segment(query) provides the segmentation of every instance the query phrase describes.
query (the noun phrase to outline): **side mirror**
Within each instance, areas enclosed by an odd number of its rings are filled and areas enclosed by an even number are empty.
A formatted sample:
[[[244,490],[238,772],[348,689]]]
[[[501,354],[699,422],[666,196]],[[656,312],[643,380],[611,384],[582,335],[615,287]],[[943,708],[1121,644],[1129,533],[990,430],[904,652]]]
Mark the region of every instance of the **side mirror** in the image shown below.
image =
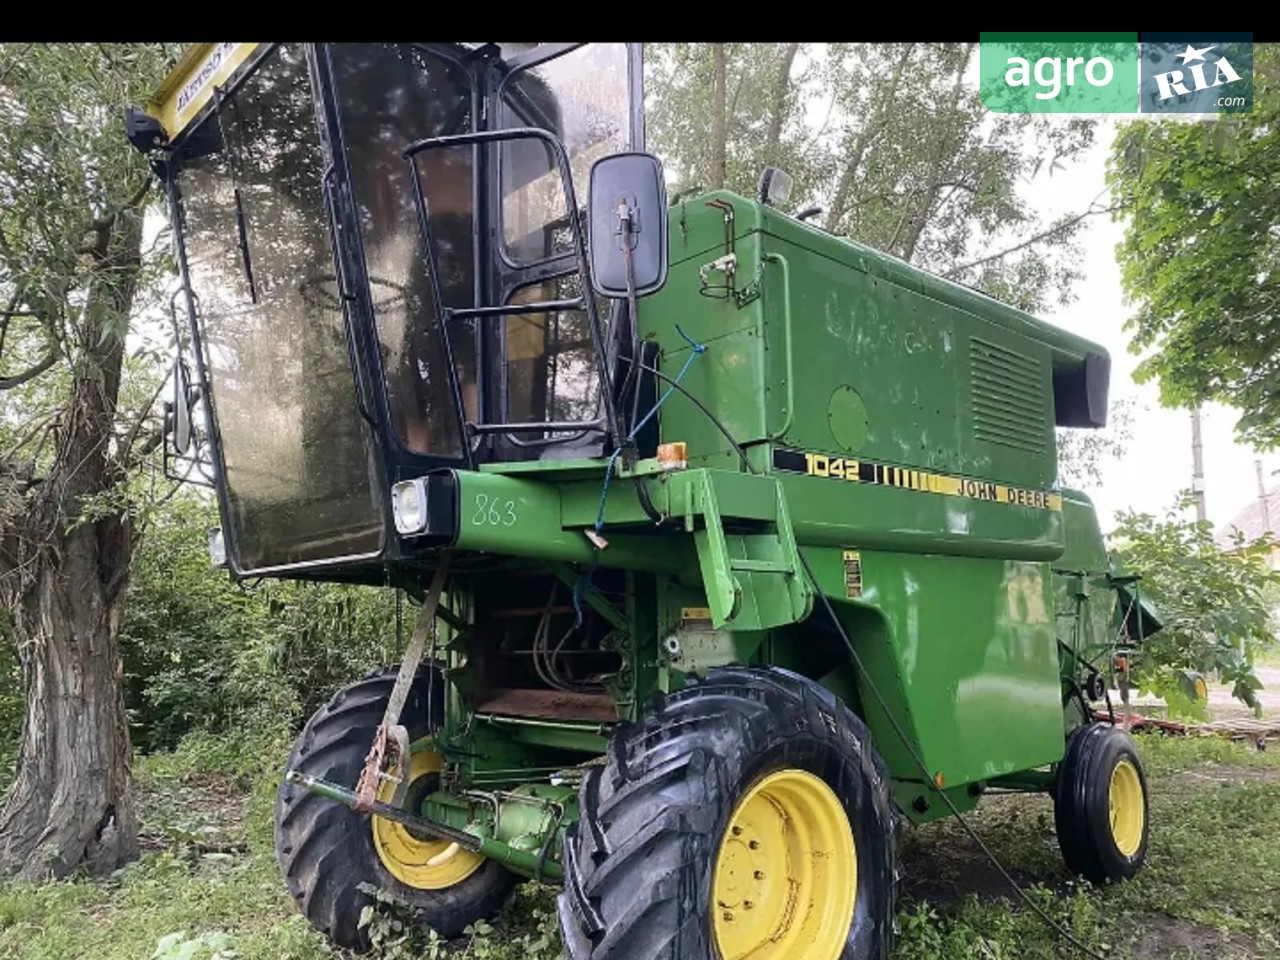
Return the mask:
[[[191,413],[191,398],[188,371],[185,364],[180,360],[174,366],[174,400],[172,406],[173,415],[172,428],[172,443],[174,452],[180,456],[186,456],[191,448],[193,436]]]
[[[612,298],[646,295],[658,291],[665,283],[667,271],[668,218],[665,181],[660,161],[649,153],[630,152],[609,155],[595,162],[590,171],[589,212],[590,265],[593,288],[599,295]]]

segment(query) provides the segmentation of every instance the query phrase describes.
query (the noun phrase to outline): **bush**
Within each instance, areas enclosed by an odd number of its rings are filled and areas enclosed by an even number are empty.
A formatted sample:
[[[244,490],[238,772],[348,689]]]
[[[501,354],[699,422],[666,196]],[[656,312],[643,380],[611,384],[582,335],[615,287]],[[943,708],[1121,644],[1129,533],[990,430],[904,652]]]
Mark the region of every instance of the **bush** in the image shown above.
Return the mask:
[[[239,587],[208,561],[206,530],[218,522],[216,506],[200,491],[179,495],[155,513],[135,556],[121,637],[126,702],[134,727],[134,744],[145,751],[173,748],[187,733],[255,730],[298,721],[325,701],[336,688],[366,673],[371,666],[394,660],[396,639],[394,593],[390,590],[351,586],[268,581],[255,588]]]
[[[1271,604],[1280,578],[1268,566],[1275,542],[1268,536],[1248,544],[1239,536],[1229,551],[1217,546],[1210,523],[1185,521],[1174,509],[1161,520],[1147,513],[1121,513],[1113,539],[1118,549],[1118,560],[1127,571],[1141,575],[1141,592],[1155,601],[1163,623],[1163,629],[1147,639],[1141,656],[1135,664],[1135,677],[1144,689],[1152,690],[1186,713],[1193,707],[1182,689],[1181,670],[1189,669],[1216,676],[1233,687],[1233,695],[1257,710],[1256,691],[1262,687],[1252,668],[1256,652],[1276,646]]]

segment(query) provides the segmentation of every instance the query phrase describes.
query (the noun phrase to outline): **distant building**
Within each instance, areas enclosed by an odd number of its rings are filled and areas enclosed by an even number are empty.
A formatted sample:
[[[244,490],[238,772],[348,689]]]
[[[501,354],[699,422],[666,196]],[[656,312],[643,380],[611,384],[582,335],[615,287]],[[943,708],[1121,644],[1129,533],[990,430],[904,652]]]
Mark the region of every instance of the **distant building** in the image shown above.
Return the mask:
[[[1236,547],[1237,531],[1242,534],[1246,543],[1254,541],[1268,533],[1280,541],[1280,487],[1276,487],[1252,501],[1215,534],[1215,539],[1220,549],[1231,553]],[[1280,570],[1280,545],[1271,553],[1270,564],[1272,570]]]

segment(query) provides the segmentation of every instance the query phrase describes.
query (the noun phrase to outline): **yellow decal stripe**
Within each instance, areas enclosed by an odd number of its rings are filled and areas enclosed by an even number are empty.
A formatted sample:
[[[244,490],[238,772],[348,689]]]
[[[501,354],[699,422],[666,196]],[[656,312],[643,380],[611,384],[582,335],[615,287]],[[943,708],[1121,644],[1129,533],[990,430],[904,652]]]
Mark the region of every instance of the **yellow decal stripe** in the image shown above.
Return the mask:
[[[773,458],[775,469],[790,472],[800,472],[813,476],[866,484],[900,488],[1057,512],[1062,511],[1062,498],[1059,492],[1024,489],[991,481],[977,480],[823,454],[775,448]]]
[[[236,71],[263,44],[257,43],[214,43],[197,45],[191,49],[165,81],[148,105],[149,112],[161,121],[170,138],[176,137],[214,96],[216,88],[226,83]]]

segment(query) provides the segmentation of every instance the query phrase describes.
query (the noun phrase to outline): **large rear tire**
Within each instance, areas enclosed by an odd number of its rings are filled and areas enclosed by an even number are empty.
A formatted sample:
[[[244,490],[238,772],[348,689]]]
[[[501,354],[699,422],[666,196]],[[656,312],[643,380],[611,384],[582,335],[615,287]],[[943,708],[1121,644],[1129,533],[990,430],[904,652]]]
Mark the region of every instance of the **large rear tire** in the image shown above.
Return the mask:
[[[1132,878],[1145,862],[1150,829],[1147,784],[1143,764],[1131,737],[1121,729],[1101,722],[1077,729],[1070,738],[1055,789],[1055,820],[1060,848],[1069,869],[1097,884]]]
[[[707,680],[650,705],[642,722],[619,729],[611,740],[605,765],[592,769],[580,792],[581,819],[568,830],[564,861],[566,880],[557,908],[569,960],[885,960],[891,947],[895,897],[895,836],[887,773],[864,724],[829,691],[797,675],[778,669],[733,668],[712,671]]]
[[[373,899],[358,888],[364,883],[392,894],[415,910],[420,922],[447,937],[457,937],[469,923],[495,914],[518,879],[500,864],[454,848],[442,841],[418,840],[400,825],[378,817],[368,817],[293,784],[282,782],[276,804],[276,853],[287,887],[312,925],[340,946],[365,950],[370,942],[359,924],[360,913]],[[287,768],[354,788],[376,729],[382,719],[397,674],[394,668],[374,674],[340,691],[310,719],[294,747]],[[424,667],[415,680],[401,717],[413,740],[439,727],[443,709],[443,683],[438,671]],[[440,768],[439,755],[418,752],[411,760],[407,805],[431,788]],[[431,699],[434,718],[427,719],[427,693],[430,684],[436,684]],[[382,799],[393,789],[387,784]]]

